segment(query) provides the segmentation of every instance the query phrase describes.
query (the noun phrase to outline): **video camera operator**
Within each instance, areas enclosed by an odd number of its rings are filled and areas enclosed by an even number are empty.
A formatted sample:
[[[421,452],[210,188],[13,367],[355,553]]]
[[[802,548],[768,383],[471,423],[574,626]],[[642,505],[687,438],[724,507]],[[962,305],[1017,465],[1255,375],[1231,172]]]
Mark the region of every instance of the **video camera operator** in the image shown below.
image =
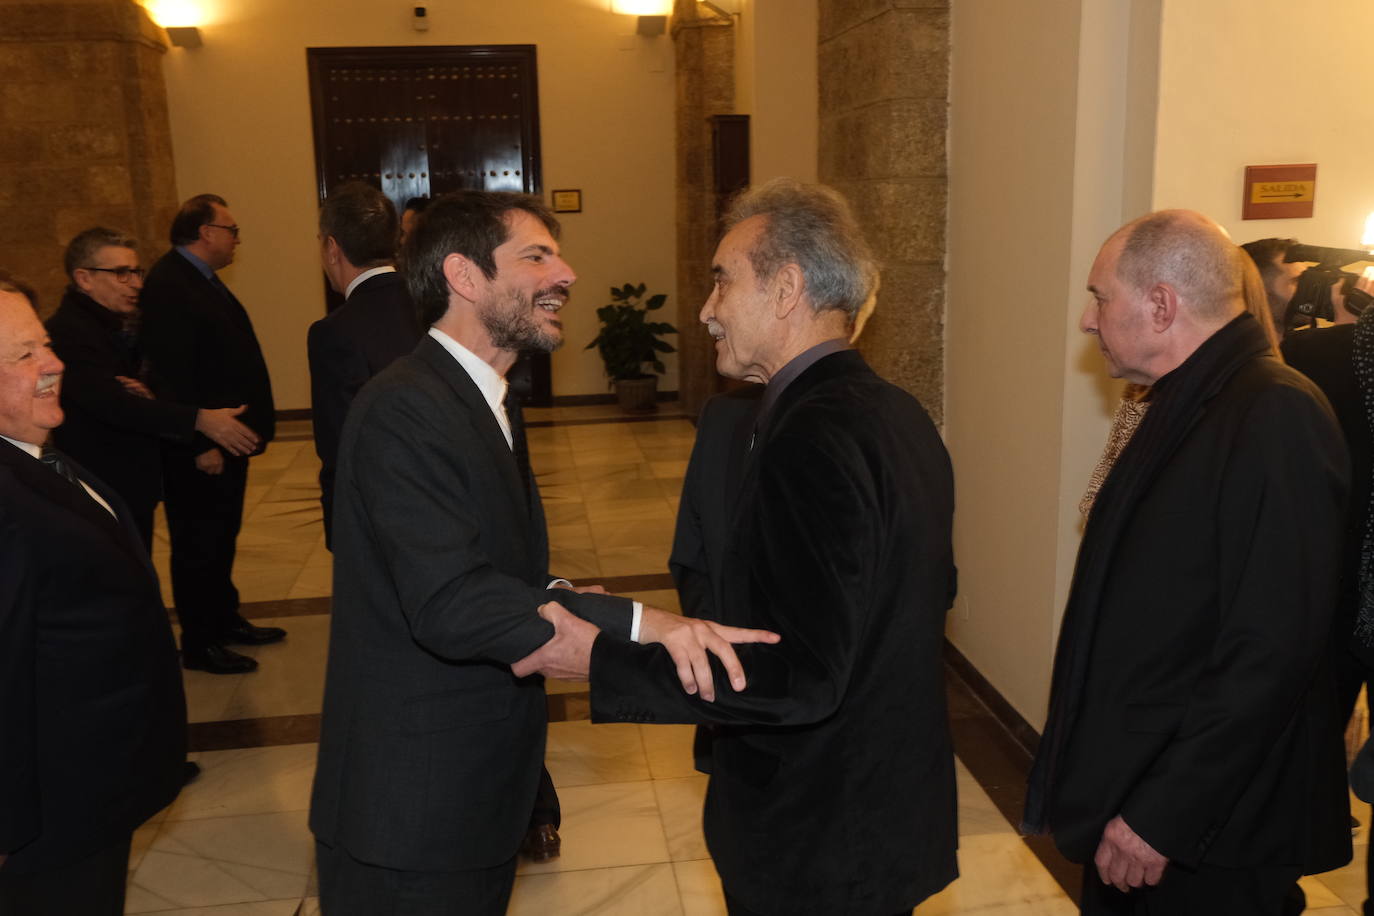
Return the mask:
[[[1351,459],[1351,488],[1341,562],[1342,580],[1333,626],[1333,659],[1343,720],[1349,718],[1362,685],[1374,678],[1368,650],[1354,638],[1358,608],[1362,545],[1370,518],[1371,474],[1374,469],[1374,440],[1355,366],[1357,327],[1367,336],[1374,321],[1374,308],[1360,318],[1374,293],[1374,279],[1354,275],[1338,269],[1343,265],[1374,257],[1363,251],[1306,246],[1293,239],[1268,238],[1241,245],[1259,267],[1280,337],[1282,357],[1289,365],[1310,378],[1327,397],[1343,431]],[[1370,857],[1365,913],[1374,913],[1374,851]]]

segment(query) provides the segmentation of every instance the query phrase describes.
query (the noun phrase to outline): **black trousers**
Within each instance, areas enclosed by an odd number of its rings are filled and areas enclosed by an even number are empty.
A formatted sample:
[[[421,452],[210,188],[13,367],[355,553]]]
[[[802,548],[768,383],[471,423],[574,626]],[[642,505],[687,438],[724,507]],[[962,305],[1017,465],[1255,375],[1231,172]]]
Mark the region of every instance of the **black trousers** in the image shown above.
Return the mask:
[[[547,824],[557,829],[561,826],[561,808],[558,796],[547,767],[543,766],[530,822],[531,828]]]
[[[171,574],[174,605],[182,627],[182,649],[195,652],[219,641],[223,633],[238,621],[239,596],[231,576],[242,517],[248,465],[247,457],[225,456],[223,473],[211,476],[196,469],[193,459],[181,451],[168,455],[164,464],[165,502],[171,548]]]
[[[1128,914],[1132,916],[1214,916],[1218,914],[1244,914],[1248,916],[1283,916],[1287,895],[1301,874],[1299,866],[1232,869],[1205,866],[1192,870],[1173,865],[1167,866],[1161,884],[1122,893],[1101,881],[1094,865],[1085,866],[1081,908],[1083,914]]]
[[[1353,653],[1343,646],[1338,646],[1335,651],[1334,673],[1336,677],[1342,724],[1347,723],[1353,712],[1360,690],[1368,684],[1370,689],[1369,698],[1374,703],[1374,673]],[[1367,916],[1374,916],[1374,847],[1367,847],[1366,858],[1366,899],[1363,906],[1363,913]]]
[[[321,916],[504,916],[515,878],[516,858],[490,869],[448,872],[405,871],[366,864],[357,860],[341,847],[316,842]]]
[[[126,835],[120,841],[78,862],[32,873],[15,875],[0,867],[0,916],[123,916],[131,835]]]

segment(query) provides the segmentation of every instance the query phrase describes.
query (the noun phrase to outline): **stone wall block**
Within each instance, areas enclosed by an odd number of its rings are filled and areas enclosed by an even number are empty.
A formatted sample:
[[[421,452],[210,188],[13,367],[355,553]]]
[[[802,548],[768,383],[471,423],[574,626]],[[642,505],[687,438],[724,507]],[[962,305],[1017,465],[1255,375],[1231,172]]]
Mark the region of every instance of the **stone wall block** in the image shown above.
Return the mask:
[[[898,99],[877,103],[857,112],[849,112],[827,119],[821,126],[819,151],[821,171],[837,180],[938,177],[945,175],[946,159],[944,139],[947,119],[947,106],[944,100]]]
[[[95,124],[66,124],[44,132],[44,143],[41,158],[54,163],[66,160],[99,160],[122,159],[127,153],[125,133],[112,126]],[[0,160],[8,159],[3,150],[3,139],[0,139]]]
[[[849,200],[875,254],[884,265],[918,262],[942,263],[944,259],[947,183],[943,178],[902,181],[832,182]]]
[[[903,265],[884,269],[877,306],[857,346],[879,374],[900,385],[919,399],[938,425],[942,420],[943,331],[944,273],[942,265]]]
[[[938,10],[913,10],[890,13],[869,21],[820,46],[820,71],[826,74],[820,85],[821,111],[829,111],[857,107],[877,101],[899,97],[946,98],[948,91],[948,14]]]

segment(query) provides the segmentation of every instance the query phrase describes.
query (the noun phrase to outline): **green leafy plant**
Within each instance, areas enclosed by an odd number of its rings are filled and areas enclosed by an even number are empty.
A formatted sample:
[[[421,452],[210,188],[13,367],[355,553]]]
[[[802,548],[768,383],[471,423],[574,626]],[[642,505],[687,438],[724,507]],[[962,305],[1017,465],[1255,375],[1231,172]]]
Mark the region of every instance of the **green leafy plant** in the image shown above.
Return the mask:
[[[645,299],[646,286],[642,283],[637,285],[627,283],[621,288],[612,287],[610,291],[613,302],[596,310],[602,329],[586,349],[598,348],[611,382],[649,377],[644,367],[650,364],[656,373],[664,373],[665,367],[658,354],[674,352],[676,348],[661,338],[663,334],[678,333],[670,323],[648,320],[648,313],[662,308],[667,298],[666,294],[655,294]]]

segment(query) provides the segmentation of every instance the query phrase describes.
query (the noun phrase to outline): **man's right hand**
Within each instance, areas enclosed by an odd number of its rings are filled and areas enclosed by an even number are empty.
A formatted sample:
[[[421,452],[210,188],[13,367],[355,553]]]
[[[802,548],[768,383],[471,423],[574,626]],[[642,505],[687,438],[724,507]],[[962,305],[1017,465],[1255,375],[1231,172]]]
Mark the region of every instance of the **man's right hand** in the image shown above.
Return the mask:
[[[198,471],[211,475],[217,475],[222,473],[224,469],[224,458],[222,452],[217,448],[213,448],[195,456],[195,465]]]
[[[688,695],[699,694],[704,701],[715,701],[715,691],[708,653],[713,654],[720,660],[735,692],[742,691],[746,685],[745,673],[731,644],[748,643],[778,643],[782,637],[771,631],[733,627],[702,619],[685,617],[645,605],[640,625],[639,640],[641,644],[658,643],[663,645],[674,662],[684,690]]]
[[[235,418],[246,410],[246,405],[241,405],[236,408],[201,408],[196,412],[195,429],[215,442],[231,454],[238,456],[248,455],[256,449],[260,440],[257,434],[250,428]]]

